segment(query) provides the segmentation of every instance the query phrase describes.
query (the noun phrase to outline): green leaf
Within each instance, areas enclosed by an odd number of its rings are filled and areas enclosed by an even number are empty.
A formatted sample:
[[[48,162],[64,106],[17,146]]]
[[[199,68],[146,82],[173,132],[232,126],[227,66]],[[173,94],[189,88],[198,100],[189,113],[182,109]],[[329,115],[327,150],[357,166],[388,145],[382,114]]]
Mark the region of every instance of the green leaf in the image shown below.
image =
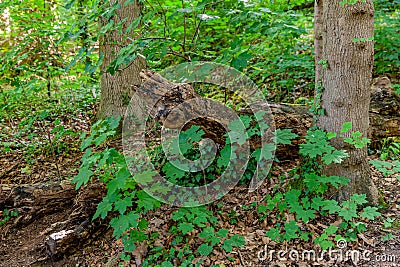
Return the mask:
[[[248,61],[253,57],[249,54],[250,53],[244,52],[240,54],[232,60],[232,66],[238,70],[242,71],[247,65]]]
[[[298,238],[298,234],[297,233],[300,229],[298,225],[297,225],[295,220],[291,220],[290,222],[286,223],[285,222],[284,228],[285,230],[284,239],[289,241],[289,240],[293,239]]]
[[[234,132],[239,130],[241,133],[246,127],[244,125],[243,121],[239,119],[237,119],[232,121],[228,124],[228,128],[229,130]]]
[[[394,171],[395,169],[397,173],[398,172],[398,168],[396,166],[396,168],[392,170],[393,166],[390,162],[383,161],[377,160],[371,160],[370,163],[371,164],[386,177],[386,176],[394,173]],[[398,162],[396,161],[392,163],[396,164]]]
[[[129,233],[129,235],[125,234],[122,238],[122,242],[124,246],[124,252],[131,252],[136,249],[136,247],[135,243],[139,242],[140,243],[146,240],[147,238],[147,234],[144,232],[139,231],[135,230],[131,230]]]
[[[344,142],[354,145],[354,147],[359,149],[365,147],[369,142],[370,144],[370,139],[368,138],[360,138],[362,137],[362,133],[358,131],[352,133],[352,138],[346,138],[345,137]]]
[[[208,241],[213,237],[215,236],[215,231],[213,227],[207,227],[202,230],[202,231],[199,235],[200,238],[204,238]]]
[[[291,206],[299,203],[299,198],[301,194],[301,191],[296,189],[291,189],[285,193],[285,202],[289,204]]]
[[[353,209],[343,208],[339,211],[338,215],[341,216],[347,221],[351,220],[353,218],[357,217],[356,209]]]
[[[112,211],[113,205],[108,196],[107,196],[103,198],[103,199],[98,205],[95,213],[93,217],[93,221],[94,220],[100,216],[102,218],[100,219],[105,219],[109,211],[110,213],[111,209]]]
[[[383,223],[384,228],[388,228],[392,227],[392,223],[394,222],[394,219],[393,219],[389,217],[390,218],[386,218],[388,219],[384,222],[384,225]]]
[[[333,214],[338,212],[342,209],[341,208],[336,200],[325,200],[323,205],[322,210],[326,210],[331,214]]]
[[[120,238],[124,233],[132,227],[137,227],[140,216],[132,211],[131,212],[125,215],[121,215],[117,217],[115,217],[110,221],[110,225],[112,226],[114,230],[113,234],[116,238]]]
[[[203,232],[198,237],[205,238],[207,242],[211,242],[211,245],[214,246],[219,243],[220,243],[220,238],[215,236],[215,231],[213,227],[208,227],[203,230]]]
[[[328,249],[333,247],[334,245],[334,243],[330,240],[320,240],[322,241],[317,241],[317,244],[319,244],[322,250],[328,250]]]
[[[247,139],[247,134],[243,132],[233,131],[231,131],[227,134],[229,134],[230,142],[231,144],[236,143],[240,145],[240,146],[246,143]]]
[[[162,168],[165,173],[166,176],[171,178],[178,179],[185,177],[186,173],[186,172],[180,169],[175,167],[174,165],[169,162],[167,162]]]
[[[110,181],[106,186],[110,192],[117,192],[125,187],[126,181],[130,176],[130,172],[128,171],[126,167],[124,167],[117,172],[116,177],[116,178]]]
[[[240,116],[240,119],[244,125],[244,126],[247,130],[250,126],[252,119],[250,116],[244,115],[245,116]]]
[[[351,130],[352,128],[352,122],[347,122],[343,123],[343,124],[341,128],[340,133],[345,133]]]
[[[324,193],[327,189],[328,188],[326,184],[326,176],[320,176],[315,173],[308,173],[306,174],[305,175],[304,182],[307,188],[312,192],[320,193]]]
[[[142,208],[146,211],[152,210],[161,206],[160,202],[151,196],[146,193],[147,192],[140,190],[142,191],[138,191],[136,194],[138,198],[137,202],[138,208]]]
[[[276,144],[280,144],[289,145],[291,144],[291,140],[297,137],[298,137],[298,135],[294,133],[290,132],[293,130],[291,129],[286,129],[280,130],[282,129],[277,129],[275,132],[275,140]]]
[[[223,238],[227,236],[225,235],[227,235],[229,231],[226,229],[220,229],[216,234],[217,236]]]
[[[375,207],[365,207],[361,213],[361,216],[370,220],[374,220],[374,218],[381,215],[381,213],[376,211],[379,209]]]
[[[216,246],[215,245],[220,243],[221,239],[218,237],[215,236],[211,237],[209,241],[210,241],[212,246]]]
[[[300,239],[306,241],[310,240],[309,239],[309,237],[310,233],[306,232],[302,232],[300,235]]]
[[[172,263],[165,261],[161,263],[161,267],[173,267],[174,265]]]
[[[325,153],[331,153],[334,149],[333,147],[327,144],[326,140],[314,140],[316,141],[306,143],[304,144],[300,144],[300,148],[299,153],[303,155],[308,156],[311,158],[316,158],[317,156],[321,156]]]
[[[229,253],[230,252],[232,252],[233,248],[233,244],[232,240],[228,239],[227,239],[225,240],[224,241],[222,247],[225,251]]]
[[[258,148],[253,152],[253,156],[257,161],[268,160],[273,159],[274,155],[273,152],[275,151],[276,147],[274,144],[268,143],[266,144],[264,144],[262,148]]]
[[[366,225],[365,223],[361,222],[351,222],[351,224],[355,225],[351,227],[355,228],[358,232],[363,232],[367,230]]]
[[[180,209],[174,212],[172,217],[171,218],[172,220],[177,221],[183,220],[185,219],[186,209],[182,208],[180,208]]]
[[[153,178],[157,173],[156,171],[152,171],[148,170],[137,174],[133,177],[136,182],[140,184],[145,185],[148,183],[153,182],[154,179]]]
[[[381,237],[381,240],[384,241],[384,242],[394,238],[395,237],[392,233],[388,233],[390,234]]]
[[[297,211],[296,209],[296,217],[299,221],[300,218],[303,222],[307,223],[310,219],[314,219],[315,217],[314,210],[309,209],[309,210],[302,209],[298,209]]]
[[[246,243],[244,236],[243,236],[236,234],[234,235],[229,239],[232,241],[233,246],[240,247],[244,246]]]
[[[344,201],[341,203],[342,207],[344,207],[349,209],[356,210],[357,208],[357,204],[352,200],[346,200],[348,201]]]
[[[120,214],[124,214],[126,210],[127,207],[131,207],[132,205],[132,197],[125,197],[125,198],[117,200],[114,205],[115,205],[115,210],[119,212]]]
[[[196,216],[194,220],[193,219],[193,223],[199,226],[200,227],[205,227],[205,223],[207,222],[207,218],[204,216]]]
[[[350,198],[350,200],[354,201],[356,204],[361,205],[362,205],[368,202],[366,199],[366,194],[353,194]]]
[[[220,152],[220,157],[218,157],[217,163],[218,167],[222,168],[227,166],[230,160],[231,153],[231,149],[229,145],[225,145],[221,151]]]
[[[323,160],[324,164],[328,165],[332,163],[335,163],[340,164],[343,160],[349,156],[346,152],[345,150],[335,150],[331,153],[329,153],[325,154],[322,158],[322,162]]]
[[[224,240],[222,248],[227,252],[231,252],[233,249],[233,247],[241,247],[246,244],[244,237],[237,234],[236,234],[229,239]]]
[[[328,132],[326,135],[327,139],[330,140],[336,137],[337,135],[337,133],[332,132]]]
[[[178,229],[184,234],[188,233],[193,231],[194,227],[195,226],[191,223],[182,222],[178,224]]]
[[[258,124],[261,131],[263,133],[268,129],[271,127],[264,121],[262,120],[257,122],[259,123]]]
[[[184,132],[181,133],[179,137],[181,142],[186,143],[188,143],[190,139],[190,143],[199,142],[204,134],[204,132],[201,128],[200,130],[200,126],[194,125],[193,126]]]
[[[109,125],[109,129],[113,130],[117,128],[119,125],[122,118],[121,116],[115,118],[113,117],[109,117],[107,120],[107,121]]]
[[[72,182],[76,184],[75,190],[76,189],[77,191],[82,185],[86,185],[93,174],[93,171],[90,170],[88,166],[85,165],[79,169],[79,171],[78,175],[73,178]]]
[[[203,256],[208,256],[212,251],[213,247],[212,247],[207,244],[203,243],[204,244],[201,244],[197,250],[198,253]]]
[[[316,197],[312,199],[311,208],[313,208],[315,210],[319,210],[320,207],[323,207],[324,203],[325,203],[322,197]]]
[[[266,234],[266,236],[270,238],[271,240],[275,241],[279,241],[281,237],[279,229],[280,225],[278,224],[275,228],[271,228]]]
[[[257,212],[260,213],[266,213],[267,211],[267,206],[263,205],[261,205],[257,207]]]
[[[325,233],[328,235],[331,235],[336,233],[339,228],[333,225],[330,225],[329,227],[325,229]]]
[[[94,139],[94,142],[95,146],[99,146],[100,144],[104,143],[104,142],[107,138],[109,136],[107,132],[105,133],[103,133],[99,135],[99,136]]]

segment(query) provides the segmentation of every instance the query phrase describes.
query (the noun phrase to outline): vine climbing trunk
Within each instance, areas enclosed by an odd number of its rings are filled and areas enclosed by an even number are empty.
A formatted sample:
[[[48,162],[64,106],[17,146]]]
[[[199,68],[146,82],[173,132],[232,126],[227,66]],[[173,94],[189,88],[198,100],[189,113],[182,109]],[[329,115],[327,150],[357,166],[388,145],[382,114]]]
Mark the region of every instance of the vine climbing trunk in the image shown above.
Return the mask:
[[[338,133],[345,122],[352,122],[352,132],[360,131],[363,137],[367,137],[369,124],[369,110],[374,50],[372,39],[366,39],[374,36],[374,8],[372,0],[358,1],[354,4],[340,4],[341,0],[324,0],[323,4],[322,47],[322,68],[316,69],[320,74],[323,89],[321,106],[325,112],[319,117],[318,125],[326,131]],[[345,149],[350,156],[340,164],[333,164],[324,167],[324,174],[329,175],[343,176],[350,179],[349,185],[339,191],[334,192],[336,197],[340,201],[347,200],[353,193],[366,194],[370,202],[374,204],[378,202],[378,191],[372,180],[367,154],[367,148],[357,149],[344,142],[342,138],[338,137],[332,140],[332,144],[338,149]],[[344,136],[350,138],[350,132]]]
[[[121,49],[132,43],[135,37],[132,26],[135,21],[141,14],[141,4],[138,0],[133,3],[125,4],[126,0],[118,0],[119,7],[111,18],[100,17],[100,30],[111,22],[109,21],[114,21],[114,28],[108,31],[100,40],[99,46],[100,54],[104,55],[103,61],[101,67],[101,98],[99,111],[97,117],[100,119],[112,116],[114,117],[123,116],[126,108],[137,86],[141,84],[140,71],[146,67],[145,59],[139,55],[133,62],[120,66],[119,70],[112,74],[107,71],[109,65],[116,57]],[[122,22],[121,30],[117,25]],[[115,4],[115,1],[110,1],[110,4]]]

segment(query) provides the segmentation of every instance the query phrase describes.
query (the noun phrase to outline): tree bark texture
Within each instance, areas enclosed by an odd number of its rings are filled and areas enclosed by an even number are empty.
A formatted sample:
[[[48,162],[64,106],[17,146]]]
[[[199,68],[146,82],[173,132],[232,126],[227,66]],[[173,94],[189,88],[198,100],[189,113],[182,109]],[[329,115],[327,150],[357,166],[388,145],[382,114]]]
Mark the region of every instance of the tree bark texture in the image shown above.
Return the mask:
[[[323,18],[323,0],[315,0],[314,9],[314,44],[315,66],[315,83],[316,87],[318,86],[321,81],[322,69],[322,65],[320,64],[319,63],[322,58],[322,40]]]
[[[320,117],[319,126],[323,129],[330,132],[339,132],[344,122],[352,122],[353,127],[351,131],[358,131],[362,133],[364,138],[368,136],[369,122],[369,109],[371,89],[374,49],[372,41],[354,41],[355,38],[366,38],[374,36],[374,9],[373,0],[359,1],[355,4],[340,5],[341,0],[325,0],[323,6],[323,49],[322,58],[327,61],[327,65],[322,68],[322,84],[323,88],[322,99],[322,107],[326,113]],[[326,167],[323,173],[330,175],[344,176],[350,179],[349,185],[343,190],[335,193],[339,201],[347,200],[353,193],[366,194],[371,203],[378,203],[378,192],[372,180],[367,154],[367,148],[357,149],[345,143],[342,138],[334,138],[331,143],[338,149],[345,149],[350,156],[341,165],[333,164]],[[346,133],[344,137],[350,137],[350,133]]]
[[[101,99],[99,111],[97,117],[100,119],[112,116],[114,117],[123,116],[127,105],[135,91],[135,88],[140,85],[141,79],[139,75],[141,70],[145,68],[146,63],[144,58],[139,56],[127,66],[121,66],[120,70],[113,74],[107,73],[107,68],[117,55],[122,48],[131,43],[135,37],[132,31],[127,33],[128,28],[141,13],[141,5],[139,1],[136,1],[132,4],[125,5],[125,0],[119,0],[120,7],[112,18],[114,21],[114,26],[123,20],[126,20],[122,25],[122,30],[114,29],[110,30],[101,38],[99,46],[100,53],[104,55],[103,61],[101,67]],[[109,23],[104,17],[100,19],[100,27],[103,27]]]

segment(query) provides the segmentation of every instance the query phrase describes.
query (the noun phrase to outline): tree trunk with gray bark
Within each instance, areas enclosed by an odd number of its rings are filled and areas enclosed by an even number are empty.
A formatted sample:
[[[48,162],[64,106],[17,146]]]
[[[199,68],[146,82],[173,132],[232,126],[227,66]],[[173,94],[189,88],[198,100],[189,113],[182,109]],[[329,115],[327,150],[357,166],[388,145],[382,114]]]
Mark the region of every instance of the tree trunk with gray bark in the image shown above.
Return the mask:
[[[130,25],[140,16],[141,10],[141,4],[138,0],[131,4],[125,5],[125,0],[119,0],[120,7],[116,11],[114,16],[110,19],[100,18],[100,29],[108,24],[111,19],[114,20],[114,27],[123,20],[125,20],[122,26],[122,30],[114,29],[110,30],[101,38],[99,46],[100,54],[104,55],[103,61],[101,67],[101,101],[99,111],[97,117],[100,119],[112,116],[114,117],[123,116],[126,108],[137,87],[141,84],[140,71],[145,68],[146,63],[144,58],[139,56],[132,62],[125,66],[120,66],[119,70],[112,74],[107,71],[108,66],[116,57],[121,49],[132,43],[135,37],[133,31],[133,29],[127,32]]]
[[[339,132],[344,122],[352,122],[354,132],[358,131],[362,133],[364,138],[368,136],[369,122],[369,111],[374,50],[373,42],[366,39],[374,36],[374,8],[372,0],[360,1],[354,4],[340,5],[341,0],[324,0],[323,4],[322,51],[322,58],[325,62],[320,70],[323,90],[321,106],[324,110],[324,115],[320,116],[318,125],[327,132]],[[338,137],[332,140],[332,144],[338,149],[345,149],[350,157],[340,164],[332,164],[324,168],[324,174],[328,175],[343,176],[350,179],[349,185],[334,194],[339,201],[347,200],[353,193],[365,194],[371,203],[378,203],[378,191],[372,180],[367,154],[367,148],[357,149],[344,142],[342,138]],[[344,137],[350,137],[350,133],[346,133]]]

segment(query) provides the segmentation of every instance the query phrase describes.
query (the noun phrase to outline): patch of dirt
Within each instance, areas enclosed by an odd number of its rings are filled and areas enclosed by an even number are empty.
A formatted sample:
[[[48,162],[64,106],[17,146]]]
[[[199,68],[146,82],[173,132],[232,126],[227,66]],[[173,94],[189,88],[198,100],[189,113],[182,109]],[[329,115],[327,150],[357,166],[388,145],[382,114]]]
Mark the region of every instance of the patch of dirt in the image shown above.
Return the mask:
[[[44,259],[47,259],[47,255],[39,250],[37,246],[39,244],[43,244],[47,236],[43,235],[46,229],[51,226],[51,224],[65,220],[71,212],[71,210],[64,210],[66,211],[45,216],[34,221],[30,224],[24,227],[13,227],[13,224],[8,224],[4,227],[1,228],[1,245],[0,266],[33,266]]]

